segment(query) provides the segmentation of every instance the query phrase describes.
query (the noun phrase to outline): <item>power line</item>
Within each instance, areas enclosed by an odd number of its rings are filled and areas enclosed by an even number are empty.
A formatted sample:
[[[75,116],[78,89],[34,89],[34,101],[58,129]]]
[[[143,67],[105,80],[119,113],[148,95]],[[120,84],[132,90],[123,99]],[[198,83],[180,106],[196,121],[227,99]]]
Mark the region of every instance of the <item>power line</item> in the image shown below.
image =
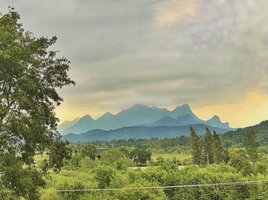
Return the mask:
[[[183,188],[200,187],[217,186],[221,186],[234,185],[253,184],[264,183],[268,183],[268,180],[264,180],[260,181],[249,181],[237,182],[219,183],[205,184],[187,185],[168,186],[164,186],[148,187],[127,188],[114,188],[96,189],[86,189],[68,190],[43,190],[40,192],[78,192],[97,191],[105,191],[124,190],[133,190],[152,189],[164,189]]]

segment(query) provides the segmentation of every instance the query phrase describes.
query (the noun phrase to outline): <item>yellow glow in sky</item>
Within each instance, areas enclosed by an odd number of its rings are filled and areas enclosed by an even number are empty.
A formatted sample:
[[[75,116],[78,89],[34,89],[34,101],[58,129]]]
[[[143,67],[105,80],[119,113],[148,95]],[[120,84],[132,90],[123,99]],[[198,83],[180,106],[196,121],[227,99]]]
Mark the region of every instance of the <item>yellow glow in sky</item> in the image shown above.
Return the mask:
[[[213,115],[218,115],[222,122],[229,122],[231,128],[232,127],[237,128],[241,127],[245,127],[257,124],[264,120],[267,120],[267,112],[262,112],[268,109],[268,95],[260,94],[256,92],[252,92],[247,94],[246,98],[240,102],[232,103],[217,105],[208,106],[197,108],[191,108],[194,114],[199,118],[203,120],[207,120],[213,117]],[[64,104],[57,109],[57,117],[61,119],[60,123],[69,120],[69,121],[74,119],[77,117],[82,117],[88,113],[93,119],[97,119],[103,115],[106,111],[102,110],[99,108],[91,109],[90,111],[86,109],[77,109],[67,106],[63,103]],[[116,114],[122,110],[116,111],[108,111],[114,114]],[[176,107],[175,105],[173,109]]]
[[[229,122],[230,126],[239,128],[240,127],[245,127],[257,124],[264,120],[267,120],[267,113],[262,111],[268,110],[268,95],[262,95],[258,93],[248,93],[246,98],[243,101],[231,104],[216,105],[204,107],[200,108],[192,109],[195,114],[200,118],[206,120],[210,118],[214,115],[218,115],[222,122]]]
[[[155,20],[155,24],[158,26],[172,25],[178,22],[190,21],[192,19],[196,17],[197,17],[198,13],[199,4],[198,4],[200,0],[177,1],[175,1],[167,0],[167,1],[162,2],[158,5],[159,9],[156,15]]]

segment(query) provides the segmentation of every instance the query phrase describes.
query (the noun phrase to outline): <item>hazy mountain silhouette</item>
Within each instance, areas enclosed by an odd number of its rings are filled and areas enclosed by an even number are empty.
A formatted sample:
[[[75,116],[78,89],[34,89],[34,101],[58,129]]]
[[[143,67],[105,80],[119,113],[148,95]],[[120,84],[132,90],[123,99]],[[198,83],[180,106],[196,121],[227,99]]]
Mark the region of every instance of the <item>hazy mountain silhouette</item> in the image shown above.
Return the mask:
[[[224,123],[221,122],[219,117],[216,115],[215,115],[210,119],[206,121],[206,122],[212,126],[217,127],[223,128],[227,129],[226,128],[228,129],[229,127],[230,129],[229,124],[228,122]]]
[[[168,116],[166,116],[152,123],[147,124],[143,124],[143,126],[179,126],[192,124],[196,124],[200,123],[193,119],[193,118],[190,114],[188,114],[184,116],[178,116],[176,119]]]
[[[63,140],[67,140],[71,142],[79,142],[77,141],[83,142],[99,140],[109,140],[107,141],[114,140],[134,138],[142,138],[149,139],[153,137],[161,139],[166,138],[171,138],[183,135],[190,136],[190,126],[192,126],[195,130],[198,135],[205,135],[206,131],[205,127],[208,127],[213,133],[214,129],[217,133],[224,133],[228,131],[227,129],[223,129],[215,127],[208,126],[204,124],[192,124],[194,125],[174,126],[153,126],[149,127],[143,126],[125,127],[113,130],[95,130],[89,131],[85,133],[77,134],[70,133],[62,137]]]
[[[65,121],[59,125],[58,126],[58,131],[61,132],[71,127],[77,123],[80,119],[79,117],[75,118],[74,120],[70,121]]]
[[[69,133],[76,133],[76,134],[78,133],[85,132],[91,129],[88,129],[88,127],[92,127],[92,129],[93,129],[97,128],[95,126],[95,121],[90,115],[86,115],[84,116],[80,119],[79,120],[76,124],[69,128],[63,131],[62,133],[66,132]]]
[[[122,111],[115,115],[108,112],[103,115],[103,116],[96,120],[92,119],[89,115],[82,117],[76,124],[60,133],[64,135],[71,133],[77,134],[89,131],[94,129],[111,130],[131,126],[138,126],[142,125],[149,126],[174,126],[192,124],[199,124],[201,123],[213,126],[216,124],[216,127],[222,127],[227,128],[226,125],[222,125],[221,121],[213,118],[208,123],[200,119],[193,113],[188,104],[184,104],[181,106],[177,106],[172,112],[164,108],[162,109],[155,107],[149,107],[142,105],[136,104],[128,109]]]

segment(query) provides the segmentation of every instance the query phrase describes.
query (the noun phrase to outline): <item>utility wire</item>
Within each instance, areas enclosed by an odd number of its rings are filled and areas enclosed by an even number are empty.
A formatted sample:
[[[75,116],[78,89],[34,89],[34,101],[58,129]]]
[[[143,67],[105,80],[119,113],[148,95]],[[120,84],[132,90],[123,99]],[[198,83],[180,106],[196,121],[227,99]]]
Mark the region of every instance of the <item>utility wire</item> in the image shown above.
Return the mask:
[[[168,186],[164,186],[148,187],[127,188],[114,188],[96,189],[86,189],[68,190],[43,190],[40,192],[77,192],[96,191],[105,191],[124,190],[133,190],[152,189],[165,189],[180,188],[184,188],[199,187],[218,186],[237,185],[249,184],[268,183],[268,180],[263,180],[261,181],[251,181],[237,182],[219,183],[205,184],[187,185]]]

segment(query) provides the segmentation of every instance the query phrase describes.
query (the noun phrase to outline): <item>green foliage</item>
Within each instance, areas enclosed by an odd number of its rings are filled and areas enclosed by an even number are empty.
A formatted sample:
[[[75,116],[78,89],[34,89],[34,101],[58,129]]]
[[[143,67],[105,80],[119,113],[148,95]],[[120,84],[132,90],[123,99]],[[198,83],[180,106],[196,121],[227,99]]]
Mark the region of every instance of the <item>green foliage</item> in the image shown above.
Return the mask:
[[[84,157],[80,154],[75,154],[69,161],[65,167],[67,169],[73,170],[77,169],[80,165],[80,162],[83,158]]]
[[[128,189],[124,190],[118,190],[113,192],[113,196],[115,199],[126,200],[138,200],[142,199],[155,200],[166,200],[167,198],[164,193],[162,189],[152,189],[154,190],[149,189],[145,189],[135,190],[137,189],[131,190]],[[142,178],[131,184],[125,187],[126,188],[136,188],[149,187],[156,186],[152,183]]]
[[[110,166],[101,165],[99,166],[95,169],[95,174],[94,178],[98,183],[98,188],[102,189],[110,186],[110,183],[112,179],[115,175],[115,169]]]
[[[247,131],[251,132],[254,137],[256,140],[257,146],[263,145],[261,146],[263,146],[268,144],[268,120],[266,120],[256,125],[244,128],[240,128],[234,131],[230,131],[225,133],[219,136],[223,145],[224,146],[229,148],[235,145],[239,145],[239,147],[245,147],[245,145],[247,142]]]
[[[155,166],[158,166],[162,164],[164,164],[165,160],[162,156],[160,156],[155,159],[157,160],[153,162],[154,167]]]
[[[1,167],[3,175],[2,175],[1,179],[1,183],[2,183],[0,187],[1,191],[7,195],[7,193],[3,191],[13,191],[11,192],[10,192],[10,196],[20,198],[18,197],[23,197],[27,199],[39,199],[40,195],[38,191],[39,187],[43,187],[45,186],[45,182],[42,178],[41,174],[34,168],[25,168],[23,167],[23,163],[22,161],[18,161],[15,155],[14,154],[10,154],[6,153],[8,154],[1,154],[0,158],[1,162]]]
[[[129,150],[125,147],[120,147],[119,150],[120,151],[127,157],[129,158],[130,157],[129,153],[130,154]]]
[[[191,127],[190,126],[191,136],[191,142],[192,156],[192,160],[195,164],[199,165],[203,163],[204,162],[203,147],[200,139],[198,135],[196,134],[195,130]]]
[[[256,162],[258,159],[258,154],[257,145],[255,141],[253,136],[249,130],[247,130],[247,134],[248,142],[246,144],[246,148],[247,154],[248,154],[250,159],[252,162]]]
[[[107,141],[108,140],[97,140],[90,142],[91,144],[96,145],[100,147],[110,147],[108,148],[115,147],[113,148],[122,147],[122,148],[129,147],[151,148],[161,149],[161,146],[162,140],[168,141],[169,145],[169,147],[179,147],[177,146],[184,147],[189,147],[191,138],[188,136],[183,135],[178,137],[178,136],[171,138],[167,138],[163,139],[155,138],[153,137],[149,139],[135,138],[123,139]],[[73,143],[76,147],[77,150],[78,148],[78,144],[82,145],[80,144],[82,143]],[[124,150],[121,152],[125,153]]]
[[[124,157],[122,157],[120,158],[114,162],[114,167],[118,170],[127,170],[128,167],[132,167],[136,166],[136,162],[135,164],[131,159]]]
[[[204,139],[204,152],[207,156],[208,154],[209,162],[209,163],[213,163],[214,162],[213,157],[213,149],[214,139],[209,129],[206,126],[206,133]],[[214,150],[215,148],[217,146],[214,146]]]
[[[43,193],[41,199],[42,200],[63,200],[62,194],[61,196],[60,194],[53,192],[45,192],[47,193]]]
[[[213,158],[214,162],[218,164],[222,162],[228,162],[228,156],[226,151],[222,145],[219,138],[218,134],[214,131],[213,139],[213,143],[212,148]]]
[[[252,164],[249,159],[249,157],[244,149],[234,149],[229,155],[230,158],[229,165],[233,167],[238,171],[236,172],[241,172],[244,176],[251,175],[253,172],[253,168]]]
[[[77,181],[71,182],[65,179],[61,181],[56,187],[57,190],[81,190],[85,189],[85,186],[83,182]],[[64,200],[75,200],[80,199],[78,198],[84,194],[84,192],[82,191],[59,191],[58,193],[61,195]]]
[[[86,172],[93,169],[99,165],[99,161],[93,160],[88,157],[84,158],[79,162],[80,168],[79,170],[82,171]]]
[[[86,156],[93,160],[95,160],[96,154],[97,154],[97,150],[95,145],[87,144],[81,149],[81,156],[82,154],[85,158]]]
[[[13,196],[29,199],[39,199],[38,187],[43,186],[44,182],[40,173],[33,169],[35,155],[41,154],[46,150],[48,153],[48,166],[58,172],[63,165],[63,159],[70,159],[70,150],[67,148],[68,142],[60,140],[61,136],[57,131],[57,124],[58,120],[55,115],[55,108],[60,105],[63,100],[59,95],[57,91],[64,86],[76,84],[69,78],[67,73],[70,67],[70,62],[65,58],[56,59],[56,51],[48,51],[58,38],[54,37],[50,39],[46,37],[36,38],[33,33],[24,31],[22,24],[18,23],[20,16],[12,7],[8,13],[0,16],[0,78],[0,150],[1,154],[0,163],[0,171],[4,173],[1,189],[3,194],[8,189]],[[21,168],[24,163],[27,167]]]
[[[120,159],[121,158],[125,157],[123,153],[120,150],[116,149],[111,149],[107,151],[103,151],[101,154],[101,159],[100,159],[102,163],[107,164],[107,165],[112,163]]]
[[[130,153],[130,158],[133,159],[134,159],[134,161],[139,163],[144,164],[148,161],[152,160],[151,159],[152,152],[149,150],[148,150],[141,148],[137,148],[133,149]]]

